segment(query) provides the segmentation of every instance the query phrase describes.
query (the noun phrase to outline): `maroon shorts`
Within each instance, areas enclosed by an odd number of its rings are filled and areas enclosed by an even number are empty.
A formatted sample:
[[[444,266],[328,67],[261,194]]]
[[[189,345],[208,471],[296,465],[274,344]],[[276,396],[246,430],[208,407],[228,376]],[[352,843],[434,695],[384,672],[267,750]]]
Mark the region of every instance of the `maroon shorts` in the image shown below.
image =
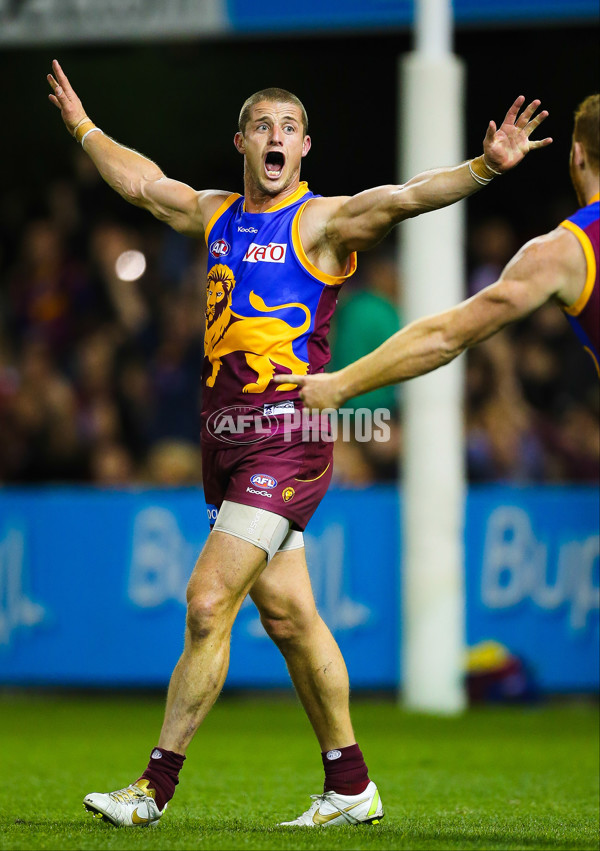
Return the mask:
[[[202,447],[203,483],[209,523],[213,525],[222,502],[226,500],[267,510],[291,520],[293,528],[303,531],[325,494],[331,480],[332,470],[333,442],[321,441],[302,441],[302,432],[298,431],[290,440],[285,440],[283,434],[277,434],[262,442],[218,449],[210,447]]]

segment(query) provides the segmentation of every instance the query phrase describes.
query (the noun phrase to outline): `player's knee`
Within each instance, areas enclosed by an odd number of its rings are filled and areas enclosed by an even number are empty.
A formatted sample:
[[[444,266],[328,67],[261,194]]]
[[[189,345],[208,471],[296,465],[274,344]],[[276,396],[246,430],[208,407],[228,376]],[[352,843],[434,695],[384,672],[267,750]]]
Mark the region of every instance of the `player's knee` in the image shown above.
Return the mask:
[[[206,638],[222,627],[227,619],[228,607],[224,599],[211,595],[197,593],[188,596],[186,625],[191,638],[195,640],[201,640]]]
[[[317,617],[315,610],[293,606],[284,609],[261,611],[261,621],[269,637],[279,646],[291,645],[301,643]]]

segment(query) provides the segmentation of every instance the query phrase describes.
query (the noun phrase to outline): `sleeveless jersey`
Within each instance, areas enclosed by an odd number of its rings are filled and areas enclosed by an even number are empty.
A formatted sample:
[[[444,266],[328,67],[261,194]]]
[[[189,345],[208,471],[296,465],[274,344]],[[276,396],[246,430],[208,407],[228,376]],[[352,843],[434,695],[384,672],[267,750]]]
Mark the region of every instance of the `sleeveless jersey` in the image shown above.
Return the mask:
[[[308,260],[300,240],[299,221],[308,201],[315,196],[302,181],[294,194],[264,213],[246,213],[243,195],[231,194],[216,212],[207,226],[205,236],[208,249],[208,267],[205,354],[203,373],[202,436],[205,445],[225,448],[228,443],[248,442],[248,419],[245,428],[230,428],[215,439],[215,424],[227,409],[238,416],[260,412],[269,416],[293,410],[299,398],[297,386],[289,384],[277,385],[272,380],[273,374],[289,372],[304,374],[321,372],[331,357],[326,337],[341,285],[356,269],[356,254],[351,255],[346,275],[332,276],[321,272]]]
[[[597,194],[587,206],[580,209],[573,215],[561,223],[561,226],[567,228],[577,237],[585,254],[587,269],[586,281],[580,296],[572,306],[563,308],[574,330],[585,349],[591,355],[600,378],[600,316],[599,247],[600,240],[599,221],[599,197]]]

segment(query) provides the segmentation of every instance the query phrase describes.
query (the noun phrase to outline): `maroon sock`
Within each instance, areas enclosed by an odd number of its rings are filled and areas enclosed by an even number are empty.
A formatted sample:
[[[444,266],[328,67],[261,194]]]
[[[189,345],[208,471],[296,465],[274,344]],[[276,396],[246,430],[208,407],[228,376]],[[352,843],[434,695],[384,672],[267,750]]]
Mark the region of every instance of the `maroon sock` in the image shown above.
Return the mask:
[[[145,779],[149,781],[149,789],[153,789],[155,793],[154,797],[159,809],[162,810],[167,802],[174,796],[175,788],[179,781],[179,774],[186,756],[160,748],[155,747],[152,752],[148,766],[139,779]]]
[[[368,770],[358,743],[339,749],[334,749],[322,753],[322,757],[325,773],[324,792],[331,791],[346,795],[357,795],[365,790],[369,782]]]

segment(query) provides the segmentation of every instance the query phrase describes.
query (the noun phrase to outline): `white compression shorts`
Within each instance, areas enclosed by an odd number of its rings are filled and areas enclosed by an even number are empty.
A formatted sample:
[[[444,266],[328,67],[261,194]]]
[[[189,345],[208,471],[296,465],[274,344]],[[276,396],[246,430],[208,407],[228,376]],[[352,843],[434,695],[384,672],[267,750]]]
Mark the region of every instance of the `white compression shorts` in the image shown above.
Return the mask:
[[[213,529],[217,531],[221,531],[250,542],[267,553],[267,561],[270,561],[277,552],[299,549],[304,546],[303,532],[290,529],[291,521],[279,515],[264,509],[224,500],[218,513]]]

